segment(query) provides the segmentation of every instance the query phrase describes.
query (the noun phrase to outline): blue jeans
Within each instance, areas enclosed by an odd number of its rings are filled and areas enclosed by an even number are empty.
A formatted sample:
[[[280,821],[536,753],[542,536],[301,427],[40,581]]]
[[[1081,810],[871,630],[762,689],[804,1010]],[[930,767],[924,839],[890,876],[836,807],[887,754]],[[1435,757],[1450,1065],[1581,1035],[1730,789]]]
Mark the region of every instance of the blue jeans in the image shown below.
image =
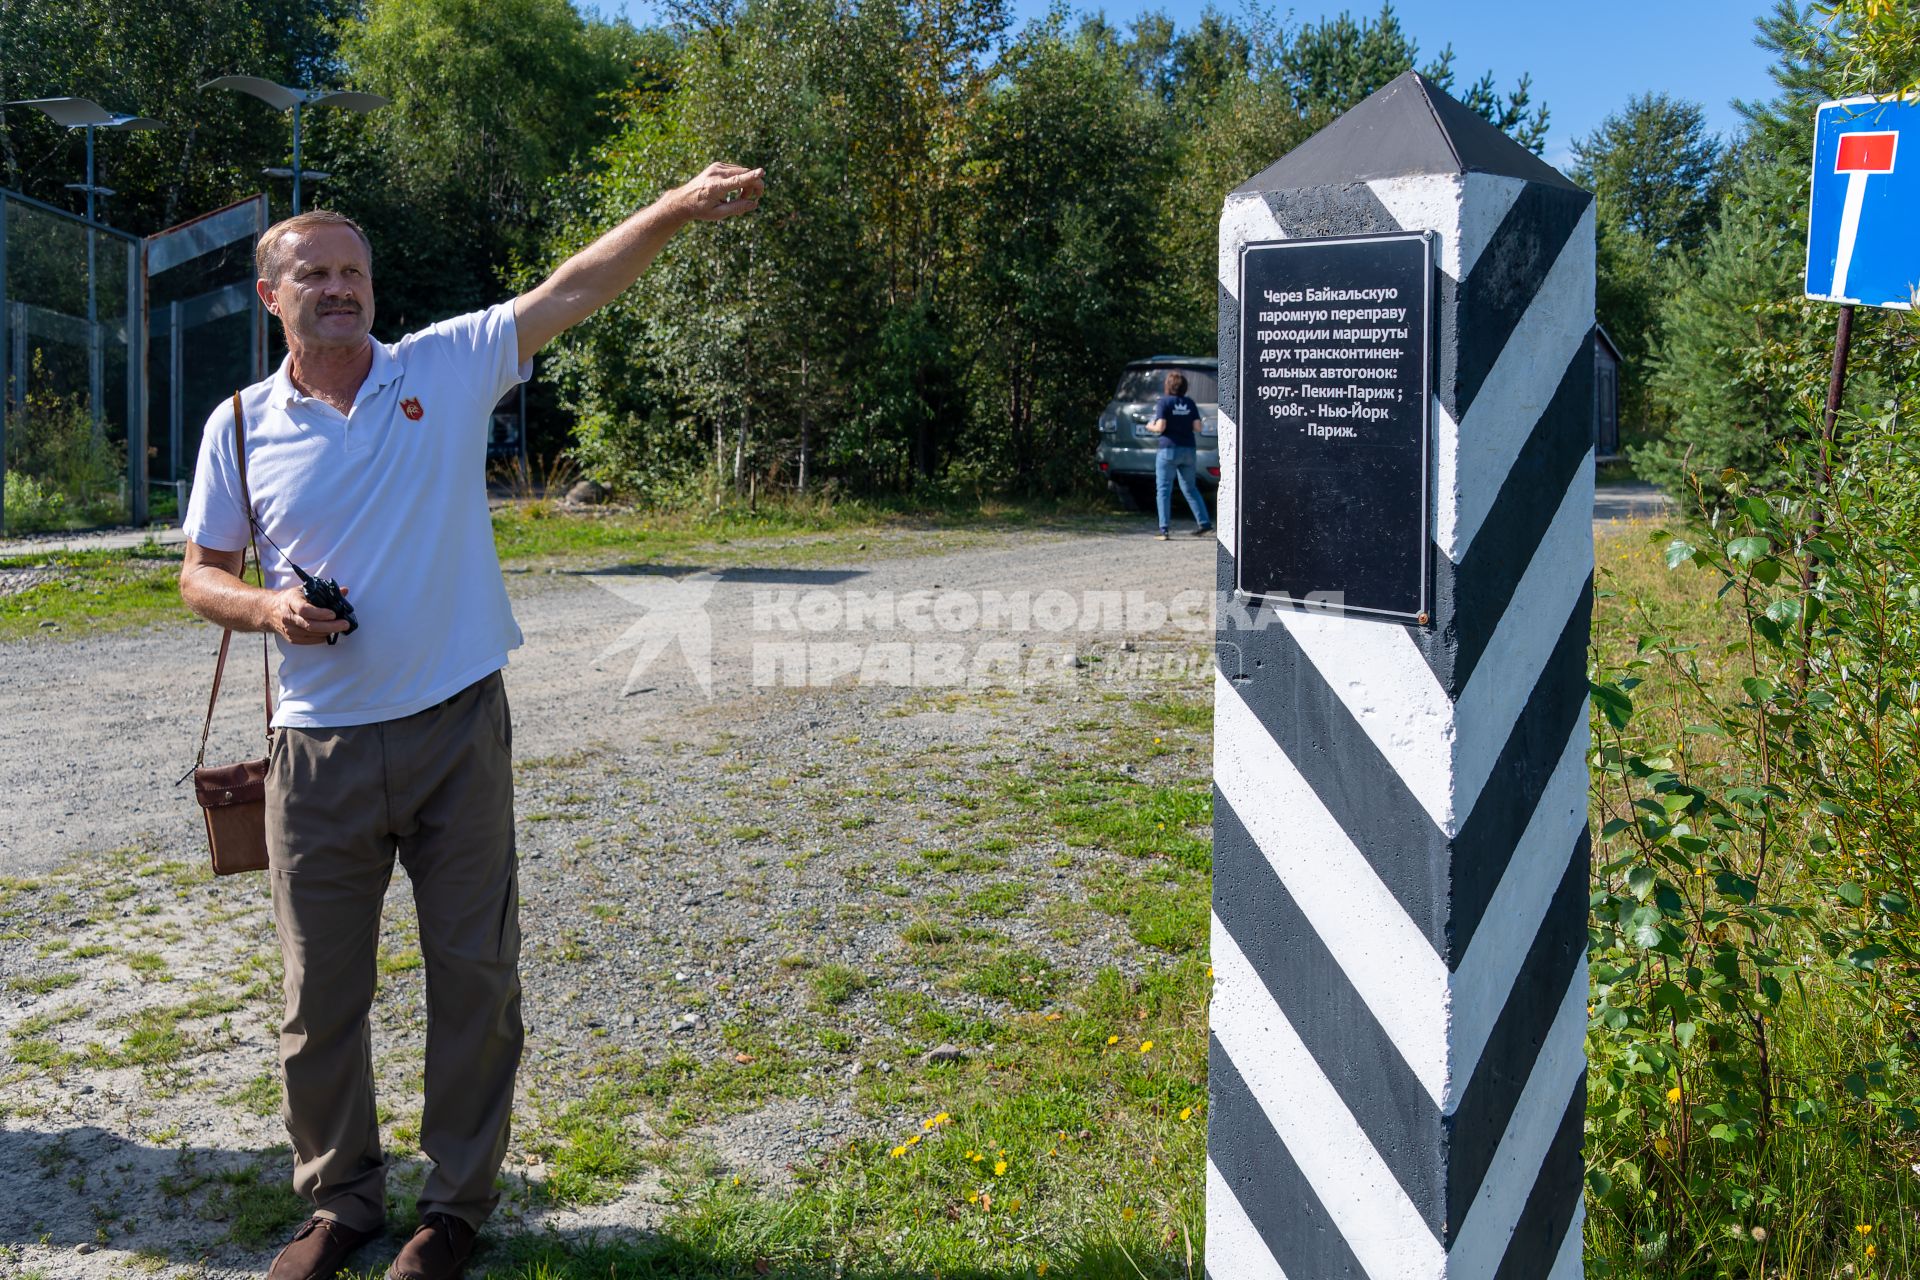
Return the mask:
[[[1197,483],[1197,447],[1169,448],[1164,447],[1157,450],[1155,468],[1157,508],[1160,531],[1168,531],[1171,512],[1171,494],[1175,478],[1200,529],[1211,527],[1211,520]]]

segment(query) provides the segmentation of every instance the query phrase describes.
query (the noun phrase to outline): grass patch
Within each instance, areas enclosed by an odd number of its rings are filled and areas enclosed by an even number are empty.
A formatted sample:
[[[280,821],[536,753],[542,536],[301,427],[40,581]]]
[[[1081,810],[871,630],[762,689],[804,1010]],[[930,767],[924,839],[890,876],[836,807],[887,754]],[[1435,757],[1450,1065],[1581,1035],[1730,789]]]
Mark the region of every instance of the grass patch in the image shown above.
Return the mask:
[[[709,564],[797,565],[851,559],[867,553],[877,538],[893,552],[950,550],[1001,532],[1027,529],[1110,528],[1121,521],[1101,504],[1083,499],[1005,501],[990,498],[931,503],[789,497],[718,507],[565,513],[545,501],[512,503],[493,513],[494,540],[502,563],[510,567],[558,562],[641,563],[694,559]]]
[[[227,1096],[224,1101],[254,1115],[263,1117],[275,1114],[279,1109],[282,1097],[282,1085],[278,1073],[264,1072],[255,1076],[237,1091]]]
[[[1047,797],[1048,808],[1070,844],[1097,846],[1136,857],[1164,857],[1195,872],[1211,872],[1211,786],[1209,782],[1157,786],[1099,774],[1074,778]]]
[[[1020,1009],[1035,1010],[1049,1003],[1055,992],[1059,976],[1051,960],[1035,953],[1017,950],[1005,950],[997,953],[966,972],[960,981],[961,988],[974,994],[1004,1000]]]
[[[1176,954],[1192,950],[1206,941],[1210,924],[1210,893],[1204,882],[1196,887],[1192,877],[1170,874],[1159,878],[1152,875],[1125,878],[1116,886],[1099,889],[1088,899],[1095,909],[1125,918],[1131,936],[1145,945]]]
[[[596,1088],[588,1098],[569,1104],[530,1147],[546,1162],[545,1192],[553,1202],[561,1204],[597,1204],[616,1198],[621,1188],[635,1179],[643,1166],[640,1141],[628,1123],[634,1111],[632,1099],[615,1086],[605,1085]]]
[[[34,1014],[22,1019],[11,1031],[11,1037],[21,1039],[40,1035],[46,1031],[86,1016],[90,1011],[90,1006],[82,1002],[76,1002],[56,1009]]]
[[[945,874],[964,873],[987,873],[1002,869],[1007,864],[1004,858],[980,852],[933,849],[920,851],[919,856],[926,868]]]
[[[1028,897],[1028,889],[1023,885],[1012,882],[997,882],[968,895],[964,901],[966,909],[976,914],[998,919],[1006,918],[1013,915],[1023,907]]]
[[[167,973],[169,968],[164,956],[153,952],[129,952],[123,958],[123,962],[136,973],[144,977],[158,977]]]
[[[898,1130],[833,1149],[817,1164],[796,1164],[797,1187],[773,1193],[718,1169],[693,1169],[672,1183],[672,1208],[657,1234],[635,1244],[577,1244],[531,1234],[505,1240],[485,1256],[486,1274],[506,1280],[602,1280],[611,1274],[710,1280],[767,1274],[798,1280],[950,1276],[1012,1280],[1041,1274],[1089,1280],[1185,1280],[1187,1238],[1198,1255],[1204,1224],[1206,968],[1192,957],[1132,981],[1109,969],[1072,994],[1078,1011],[1056,1022],[1029,1016],[995,1028],[996,1051],[926,1076],[910,1071],[860,1077],[871,1101],[897,1097],[909,1117]],[[891,1004],[908,1021],[928,1006],[903,998]],[[938,1087],[917,1097],[911,1091],[934,1080]]]
[[[1001,1028],[994,1020],[948,1010],[924,993],[913,991],[888,991],[879,998],[882,1015],[897,1029],[916,1040],[930,1045],[947,1042],[977,1045],[993,1041]]]
[[[810,977],[810,985],[818,1001],[824,1006],[835,1007],[843,1004],[868,985],[866,976],[849,966],[838,963],[830,963],[815,970]]]
[[[10,990],[31,995],[44,995],[73,986],[79,981],[80,975],[69,970],[42,975],[8,978],[7,985]]]
[[[15,1063],[49,1072],[57,1073],[78,1059],[79,1055],[62,1049],[55,1041],[41,1037],[15,1037],[10,1044],[10,1056]]]
[[[377,965],[379,971],[382,975],[390,977],[417,970],[423,967],[424,962],[422,954],[418,948],[406,948],[391,950],[383,947],[379,951]]]
[[[915,919],[899,932],[902,941],[914,946],[939,946],[953,941],[956,935],[948,926],[930,919]]]
[[[228,1222],[228,1240],[243,1246],[257,1248],[281,1243],[294,1226],[304,1219],[311,1209],[305,1200],[295,1194],[278,1164],[268,1167],[254,1167],[224,1171],[216,1176],[216,1188],[201,1211],[203,1216]]]
[[[44,568],[52,573],[50,579],[0,598],[0,643],[31,636],[69,639],[106,630],[193,619],[178,596],[181,549],[148,543],[132,549],[41,553],[0,559],[0,569]]]

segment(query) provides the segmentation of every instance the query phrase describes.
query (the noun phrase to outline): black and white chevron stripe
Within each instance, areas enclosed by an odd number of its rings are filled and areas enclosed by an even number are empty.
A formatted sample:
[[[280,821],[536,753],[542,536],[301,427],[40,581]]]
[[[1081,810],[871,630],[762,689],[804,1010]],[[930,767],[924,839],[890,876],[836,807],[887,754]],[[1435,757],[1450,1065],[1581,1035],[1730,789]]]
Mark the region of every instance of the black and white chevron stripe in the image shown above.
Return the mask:
[[[1593,215],[1585,192],[1472,171],[1229,197],[1221,228],[1219,591],[1234,589],[1239,247],[1248,241],[1419,229],[1437,230],[1433,626],[1419,627],[1268,608],[1248,628],[1224,610],[1218,639],[1207,1273],[1215,1279],[1566,1280],[1581,1275],[1581,1205],[1587,979],[1584,950],[1588,868],[1585,668],[1591,606]]]

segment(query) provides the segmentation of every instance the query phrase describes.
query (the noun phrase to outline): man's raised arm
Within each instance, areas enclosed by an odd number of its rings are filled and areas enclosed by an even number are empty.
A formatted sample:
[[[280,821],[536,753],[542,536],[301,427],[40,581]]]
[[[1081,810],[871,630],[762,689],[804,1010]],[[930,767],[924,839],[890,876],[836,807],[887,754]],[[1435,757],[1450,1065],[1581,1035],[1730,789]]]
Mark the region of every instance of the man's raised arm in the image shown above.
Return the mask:
[[[636,281],[671,236],[690,220],[718,221],[754,210],[764,190],[763,171],[717,161],[688,183],[670,191],[564,262],[549,278],[514,301],[519,360],[524,363],[552,339],[606,305]]]

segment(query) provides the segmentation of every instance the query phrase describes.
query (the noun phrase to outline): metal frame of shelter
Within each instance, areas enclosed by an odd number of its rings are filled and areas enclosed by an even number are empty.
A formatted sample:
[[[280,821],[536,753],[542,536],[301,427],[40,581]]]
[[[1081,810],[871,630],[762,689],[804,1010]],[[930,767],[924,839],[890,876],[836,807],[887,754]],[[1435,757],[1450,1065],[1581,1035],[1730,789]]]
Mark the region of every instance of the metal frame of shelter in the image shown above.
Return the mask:
[[[147,524],[153,483],[174,488],[179,513],[184,514],[186,478],[192,470],[196,405],[187,404],[185,391],[190,375],[211,366],[223,387],[264,378],[267,355],[266,315],[254,292],[250,248],[267,226],[267,197],[256,195],[144,238],[97,223],[11,190],[0,190],[0,461],[8,458],[9,419],[26,400],[30,333],[87,348],[89,410],[97,434],[109,401],[98,373],[108,344],[121,345],[125,354],[125,517],[135,525]],[[22,218],[51,219],[51,226],[76,230],[94,251],[102,238],[126,248],[124,313],[91,321],[18,294],[9,248]],[[155,387],[164,387],[165,451],[148,464]],[[221,351],[205,351],[206,359],[189,358],[197,330],[203,339],[215,323],[223,323]],[[154,305],[154,281],[189,283],[161,291],[181,294]],[[9,531],[4,495],[0,491],[0,532]],[[164,348],[165,365],[154,365],[155,346]],[[245,339],[238,341],[237,319],[245,317]],[[97,275],[88,274],[89,292],[97,290]],[[165,472],[164,481],[151,480],[154,470]]]

